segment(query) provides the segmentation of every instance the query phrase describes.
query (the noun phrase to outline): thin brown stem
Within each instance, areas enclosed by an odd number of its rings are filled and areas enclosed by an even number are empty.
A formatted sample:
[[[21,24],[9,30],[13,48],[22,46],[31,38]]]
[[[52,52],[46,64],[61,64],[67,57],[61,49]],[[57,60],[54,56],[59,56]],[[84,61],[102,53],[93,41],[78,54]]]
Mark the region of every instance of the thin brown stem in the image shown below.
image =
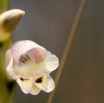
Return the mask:
[[[69,34],[69,36],[66,44],[64,50],[62,57],[60,61],[60,65],[56,74],[55,80],[56,86],[55,90],[50,94],[48,99],[47,103],[52,103],[53,98],[57,87],[62,74],[64,67],[67,57],[68,54],[73,40],[78,27],[78,25],[80,21],[81,16],[84,10],[84,8],[86,4],[86,1],[88,0],[81,0],[79,7],[74,20],[71,30]]]

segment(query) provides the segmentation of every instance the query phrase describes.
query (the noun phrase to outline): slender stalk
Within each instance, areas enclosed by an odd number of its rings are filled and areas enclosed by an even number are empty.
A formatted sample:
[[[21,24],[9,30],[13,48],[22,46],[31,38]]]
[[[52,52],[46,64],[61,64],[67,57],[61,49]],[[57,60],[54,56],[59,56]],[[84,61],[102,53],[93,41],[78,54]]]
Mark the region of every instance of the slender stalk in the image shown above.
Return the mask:
[[[8,80],[7,76],[6,75],[5,65],[3,64],[5,64],[4,61],[5,56],[4,58],[5,52],[10,45],[10,41],[8,40],[0,44],[0,103],[13,103],[14,102],[14,98],[15,86],[15,82],[13,81]]]
[[[0,0],[0,13],[1,13],[9,9],[10,4],[10,0]]]
[[[55,80],[56,84],[56,88],[55,89],[49,96],[47,103],[52,103],[53,98],[57,87],[62,74],[64,67],[67,57],[68,54],[72,43],[74,37],[78,27],[78,25],[80,21],[81,16],[82,14],[87,0],[81,0],[79,7],[74,20],[71,30],[69,34],[69,36],[66,44],[65,47],[62,57],[60,63],[60,65],[56,74]]]
[[[11,38],[9,38],[9,39],[3,42],[0,42],[0,103],[14,103],[14,99],[15,87],[15,82],[8,80],[6,73],[4,58],[5,60],[5,51],[10,47],[11,43]],[[0,0],[0,13],[1,13],[9,9],[10,0]]]

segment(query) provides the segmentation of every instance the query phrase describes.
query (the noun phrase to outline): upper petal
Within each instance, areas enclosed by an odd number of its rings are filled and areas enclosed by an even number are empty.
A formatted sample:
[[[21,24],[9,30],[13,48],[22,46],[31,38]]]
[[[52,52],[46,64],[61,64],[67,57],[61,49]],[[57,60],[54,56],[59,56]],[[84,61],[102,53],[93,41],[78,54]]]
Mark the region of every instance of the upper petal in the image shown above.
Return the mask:
[[[37,64],[43,62],[46,57],[47,53],[47,50],[39,47],[34,47],[36,48],[33,48],[26,52],[27,53],[29,57],[33,59],[35,64]]]
[[[41,89],[46,92],[50,92],[54,89],[55,85],[53,80],[50,75],[49,75],[46,73],[40,73],[34,76],[34,81],[35,85]]]
[[[33,48],[39,47],[40,48],[44,48],[34,42],[29,40],[22,40],[24,41],[19,41],[17,42],[10,48],[13,53],[14,60],[15,64],[19,64],[18,63],[20,56],[28,51]]]

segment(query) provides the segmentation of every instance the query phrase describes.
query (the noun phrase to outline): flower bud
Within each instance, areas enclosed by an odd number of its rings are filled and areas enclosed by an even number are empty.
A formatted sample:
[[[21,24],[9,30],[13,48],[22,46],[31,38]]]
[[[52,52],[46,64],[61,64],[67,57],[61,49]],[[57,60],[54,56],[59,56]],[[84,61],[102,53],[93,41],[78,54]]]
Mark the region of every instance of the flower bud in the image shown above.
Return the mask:
[[[12,9],[14,10],[10,10],[5,12],[0,15],[0,42],[7,40],[11,35],[11,34],[17,25],[21,18],[25,13],[25,12],[19,9]]]

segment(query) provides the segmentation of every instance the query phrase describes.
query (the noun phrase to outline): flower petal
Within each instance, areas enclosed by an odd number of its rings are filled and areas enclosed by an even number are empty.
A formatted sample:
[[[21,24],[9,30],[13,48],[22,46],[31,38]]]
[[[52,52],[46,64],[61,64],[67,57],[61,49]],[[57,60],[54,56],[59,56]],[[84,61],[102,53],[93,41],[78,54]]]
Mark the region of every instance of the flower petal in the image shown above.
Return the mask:
[[[34,75],[40,72],[45,72],[49,73],[53,71],[57,68],[59,64],[59,60],[58,59],[55,55],[51,53],[46,50],[39,48],[34,48],[30,49],[30,50],[25,53],[27,54],[23,54],[20,56],[24,56],[25,60],[26,59],[24,55],[28,54],[26,55],[30,56],[26,58],[29,60],[25,62],[26,61],[23,61],[25,65],[22,65],[16,68],[16,71],[17,73],[22,75],[23,76],[30,75]],[[28,58],[30,57],[31,59]]]
[[[40,93],[41,89],[40,90],[37,86],[33,85],[31,89],[30,94],[34,95],[38,95]]]
[[[35,64],[41,63],[46,57],[47,51],[46,50],[42,48],[36,47],[37,48],[33,48],[26,52],[27,53],[29,57],[33,59]]]
[[[15,67],[15,71],[17,75],[25,77],[29,77],[36,74],[40,72],[46,71],[47,70],[43,68],[45,68],[43,62],[38,64],[34,64],[33,62],[30,62],[24,65],[22,65],[18,67],[19,66]]]
[[[28,94],[30,92],[33,85],[33,78],[32,77],[30,78],[25,78],[25,79],[21,77],[18,77],[17,75],[16,80],[17,78],[17,83],[18,83],[22,91],[26,94]]]
[[[56,70],[59,65],[59,60],[55,55],[50,52],[48,52],[47,57],[45,60],[45,64],[48,71],[51,72],[55,70],[55,68]]]
[[[5,59],[5,64],[7,68],[7,72],[8,72],[10,76],[14,78],[15,74],[13,66],[13,55],[10,49],[6,52]]]
[[[49,75],[45,73],[41,73],[39,74],[38,74],[35,76],[34,77],[35,82],[34,82],[36,86],[40,88],[41,89],[46,92],[50,92],[54,89],[55,85],[53,80],[50,75]]]
[[[10,48],[13,53],[14,59],[15,64],[18,64],[20,57],[20,56],[28,51],[33,48],[39,47],[40,48],[44,48],[34,42],[29,40],[22,40],[24,41],[19,41],[17,42]]]

